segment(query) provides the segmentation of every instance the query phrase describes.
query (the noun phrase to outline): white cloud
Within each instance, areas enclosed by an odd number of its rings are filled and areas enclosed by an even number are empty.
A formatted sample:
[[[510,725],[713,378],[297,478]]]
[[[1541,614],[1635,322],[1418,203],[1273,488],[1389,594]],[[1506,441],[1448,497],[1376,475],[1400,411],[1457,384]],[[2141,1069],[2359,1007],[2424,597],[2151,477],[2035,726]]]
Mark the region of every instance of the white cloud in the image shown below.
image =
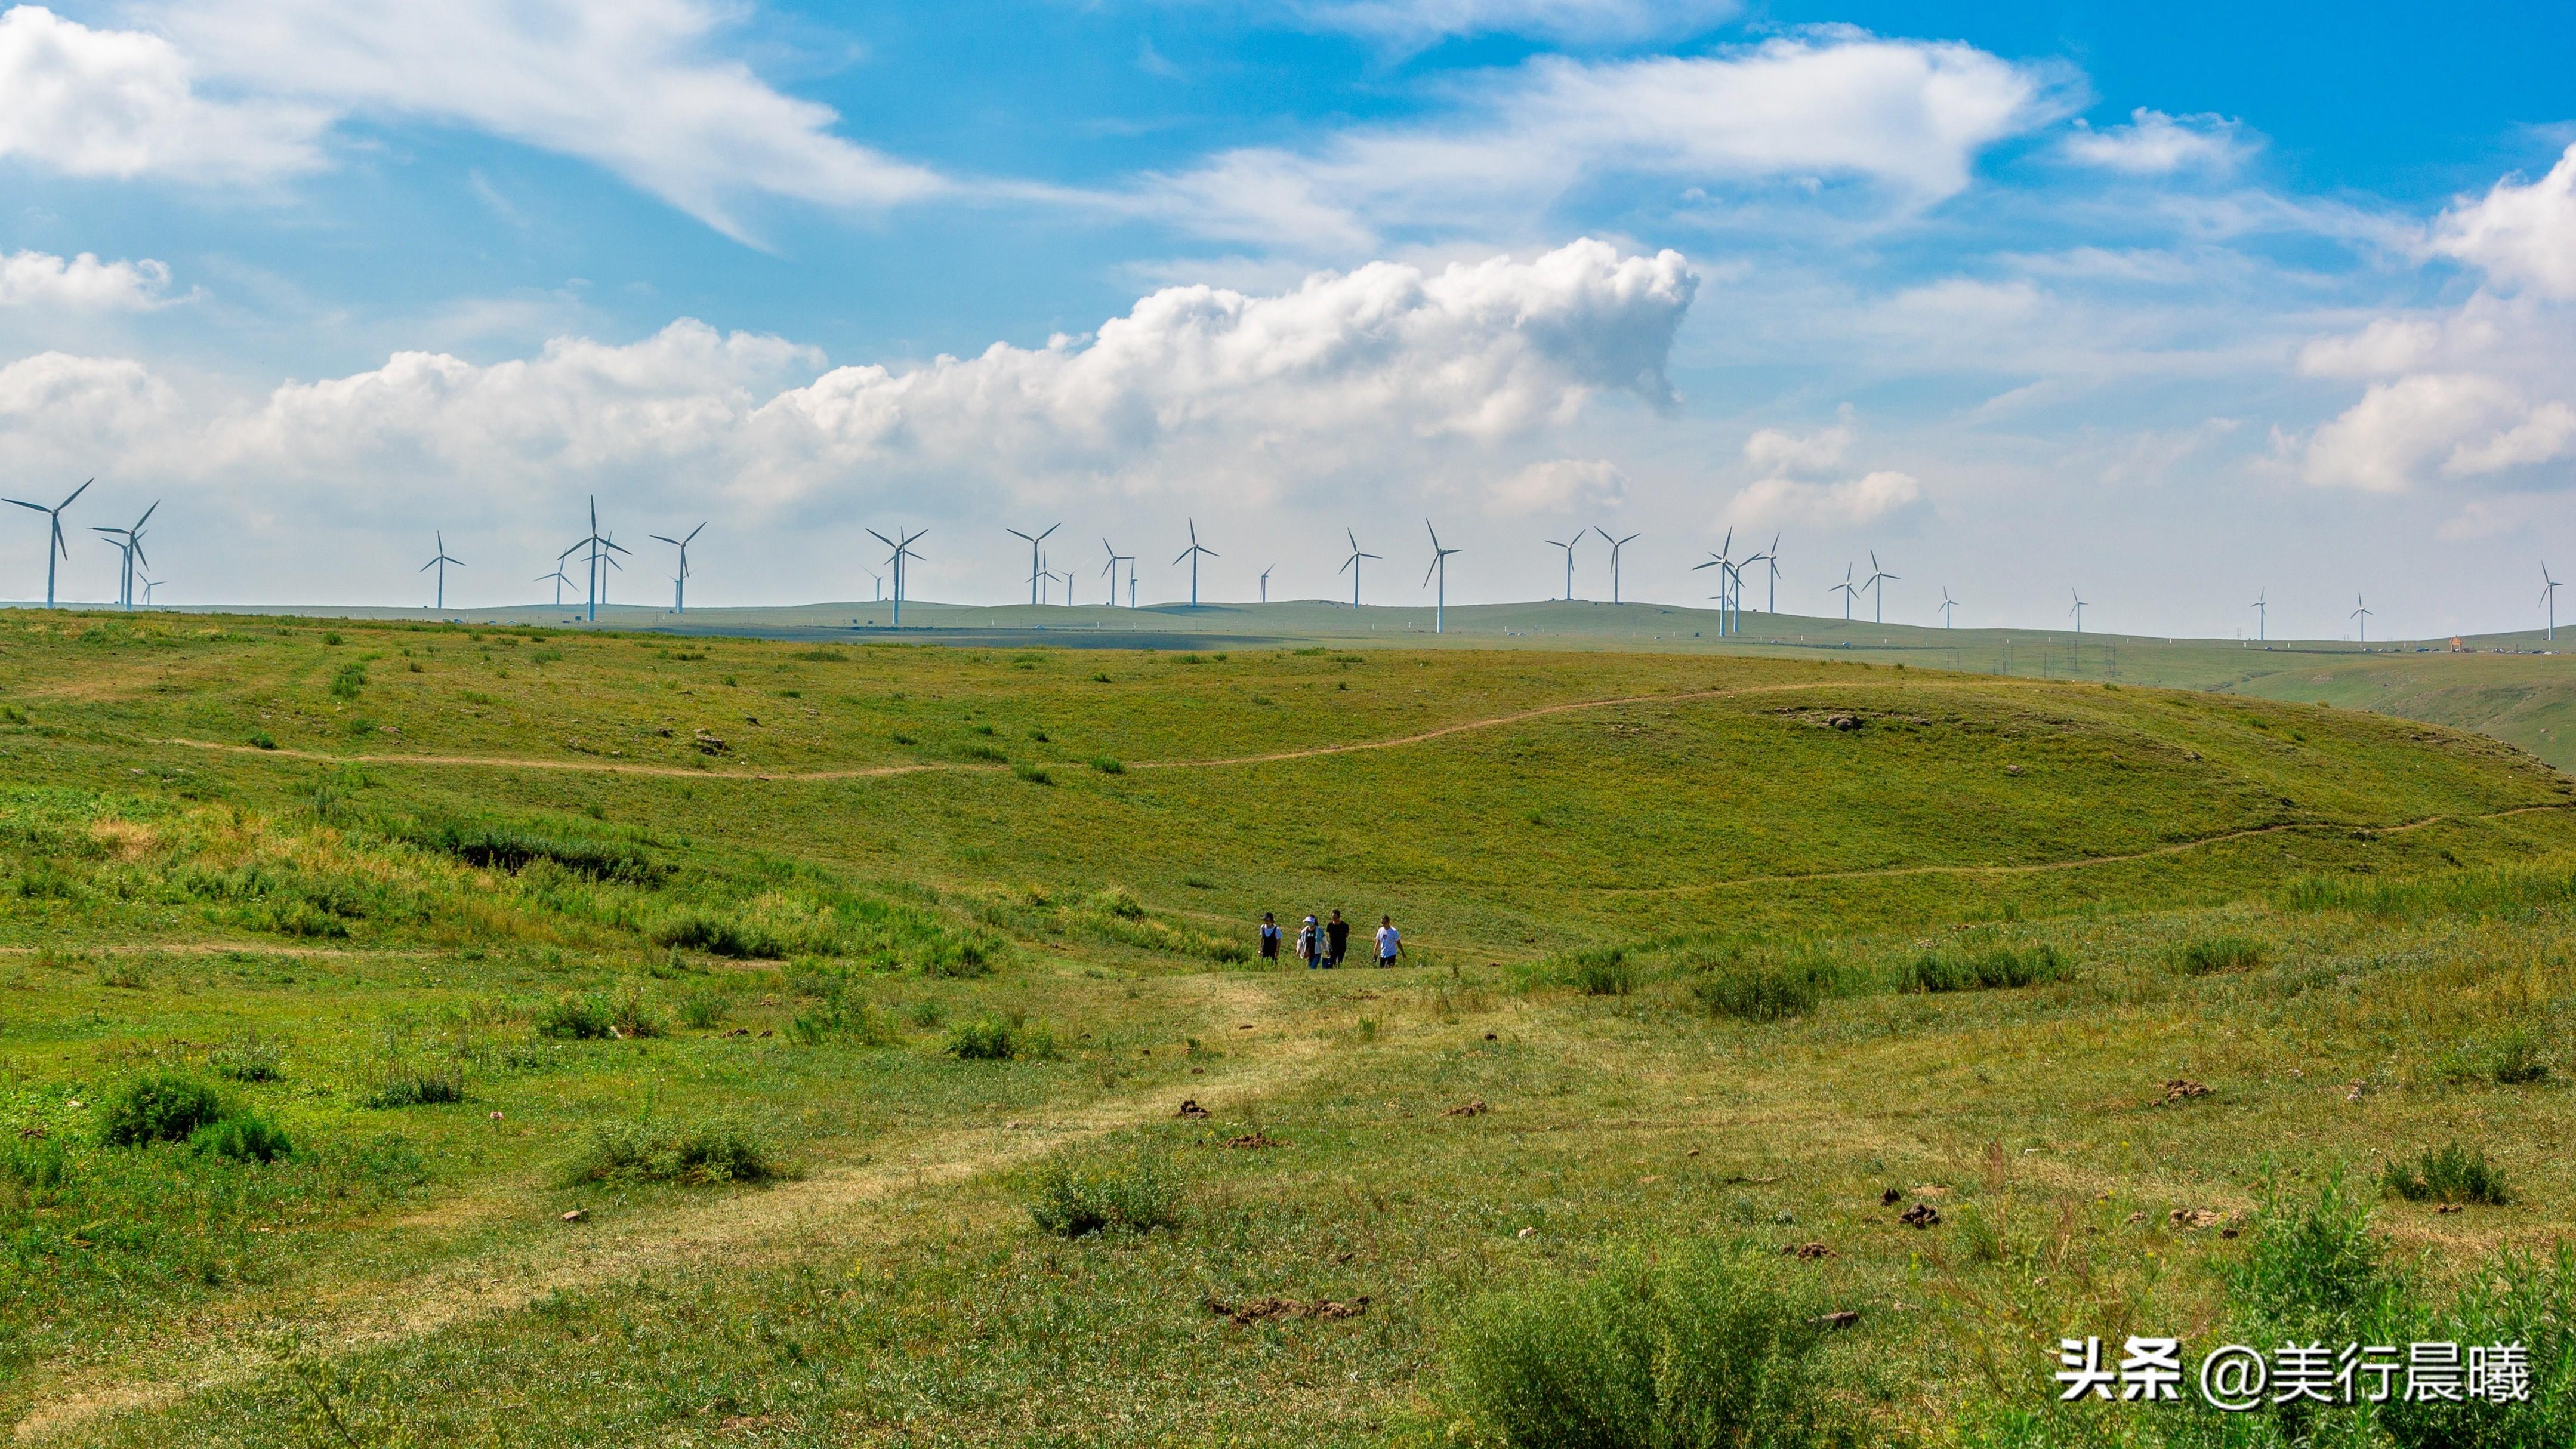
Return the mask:
[[[745,197],[777,197],[844,207],[885,207],[942,191],[941,177],[832,134],[838,118],[828,107],[786,96],[713,47],[733,11],[705,0],[453,0],[440,6],[344,4],[334,0],[210,0],[145,10],[151,30],[95,30],[27,5],[0,16],[0,149],[75,174],[217,180],[285,176],[322,166],[324,134],[348,119],[423,121],[465,127],[598,164],[733,237],[748,235],[738,210]],[[209,99],[207,85],[240,99]]]
[[[1764,479],[1741,490],[1726,507],[1723,518],[1737,525],[1855,527],[1875,522],[1915,506],[1923,499],[1919,479],[1899,471],[1875,471],[1855,480],[1829,484],[1804,483],[1782,478]]]
[[[1837,29],[1697,58],[1664,57],[1595,63],[1550,56],[1462,83],[1458,110],[1444,119],[1352,131],[1307,152],[1261,147],[1226,153],[1193,170],[1151,178],[1144,192],[1125,203],[1202,235],[1264,244],[1364,248],[1388,229],[1526,225],[1572,188],[1611,176],[1652,177],[1680,186],[1773,185],[1858,188],[1887,205],[1921,207],[1966,188],[1976,156],[1994,142],[2043,123],[2063,107],[2058,78],[1961,44],[1887,40]]]
[[[1697,31],[1735,14],[1739,7],[1731,0],[1532,0],[1300,0],[1290,6],[1299,19],[1315,28],[1360,35],[1411,50],[1451,37],[1487,34],[1516,34],[1576,44],[1630,42]]]
[[[2576,443],[2576,410],[2563,403],[2549,401],[2532,408],[2523,420],[2483,441],[2459,443],[2445,460],[2441,470],[2449,476],[2477,476],[2549,461],[2570,451],[2570,443]]]
[[[1828,472],[1840,464],[1856,434],[1848,403],[1841,408],[1836,426],[1801,436],[1777,429],[1758,429],[1744,444],[1743,456],[1756,470],[1773,477],[1804,477]]]
[[[1616,508],[1626,500],[1628,481],[1622,469],[1607,460],[1560,458],[1532,464],[1512,477],[1492,487],[1488,500],[1490,512],[1506,516]]]
[[[2164,176],[2188,170],[2222,172],[2233,168],[2251,148],[2239,121],[2211,114],[2175,116],[2142,107],[2133,111],[2130,124],[2095,129],[2079,118],[2063,146],[2065,154],[2075,162],[2131,175]]]
[[[261,402],[200,424],[179,420],[139,365],[45,356],[0,371],[0,412],[88,392],[128,401],[123,424],[152,423],[130,404],[157,400],[163,424],[125,439],[121,460],[218,482],[275,481],[344,512],[413,511],[429,496],[442,506],[521,505],[613,482],[628,499],[702,498],[713,489],[761,509],[845,508],[855,492],[953,516],[1011,496],[1217,496],[1237,502],[1301,489],[1375,485],[1384,478],[1509,468],[1607,392],[1662,406],[1666,355],[1695,283],[1678,253],[1634,257],[1586,240],[1525,261],[1503,258],[1431,272],[1390,262],[1316,277],[1275,296],[1182,286],[1155,292],[1087,338],[1057,337],[1039,349],[1005,345],[900,371],[867,364],[829,369],[813,348],[683,320],[633,345],[559,339],[534,357],[483,366],[441,353],[405,352],[367,373],[277,387]],[[1500,507],[1598,496],[1619,486],[1617,470],[1574,462],[1521,475],[1495,494]]]
[[[2561,404],[2531,405],[2508,381],[2478,374],[2418,373],[2371,386],[2360,401],[2316,431],[2305,447],[2301,474],[2312,484],[2387,493],[2407,491],[2439,460],[2444,475],[2472,476],[2555,457],[2576,434],[2576,421]]]
[[[2429,318],[2377,318],[2355,335],[2315,339],[2300,349],[2298,371],[2310,376],[2368,378],[2401,374],[2428,361],[2441,343],[2443,327]]]
[[[319,107],[275,99],[211,100],[196,91],[192,63],[171,42],[155,33],[91,29],[40,6],[20,5],[0,15],[0,153],[73,175],[129,178],[152,173],[210,184],[311,170],[322,163],[316,142],[331,117]]]
[[[2569,146],[2545,177],[2525,185],[2510,178],[2500,181],[2481,199],[2454,204],[2435,223],[2430,244],[2433,252],[2467,262],[2484,270],[2492,281],[2508,289],[2524,289],[2558,300],[2576,299],[2576,145]]]
[[[168,266],[156,260],[102,262],[95,254],[83,253],[72,259],[24,249],[14,254],[0,255],[0,306],[47,307],[77,310],[145,310],[167,304]]]
[[[158,451],[176,417],[173,391],[136,361],[45,352],[0,366],[0,436],[11,440],[22,464],[31,457],[56,466],[96,460],[102,454],[126,457]]]

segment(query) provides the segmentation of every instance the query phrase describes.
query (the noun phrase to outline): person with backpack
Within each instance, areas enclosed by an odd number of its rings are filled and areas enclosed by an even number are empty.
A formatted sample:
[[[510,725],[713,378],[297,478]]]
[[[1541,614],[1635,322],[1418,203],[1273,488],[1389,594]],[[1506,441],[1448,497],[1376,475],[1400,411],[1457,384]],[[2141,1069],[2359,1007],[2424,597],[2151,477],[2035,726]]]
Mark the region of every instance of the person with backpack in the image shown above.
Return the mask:
[[[1324,964],[1327,969],[1338,968],[1345,955],[1350,928],[1339,909],[1335,907],[1330,913],[1330,919],[1324,928],[1325,954]]]
[[[1282,934],[1272,912],[1264,912],[1259,933],[1259,958],[1267,965],[1276,966]]]
[[[1400,935],[1392,925],[1391,917],[1382,915],[1380,929],[1375,933],[1379,968],[1393,967],[1402,949]]]
[[[1322,942],[1316,918],[1309,913],[1304,919],[1296,944],[1297,955],[1305,962],[1308,969],[1316,969],[1323,965],[1322,956]]]

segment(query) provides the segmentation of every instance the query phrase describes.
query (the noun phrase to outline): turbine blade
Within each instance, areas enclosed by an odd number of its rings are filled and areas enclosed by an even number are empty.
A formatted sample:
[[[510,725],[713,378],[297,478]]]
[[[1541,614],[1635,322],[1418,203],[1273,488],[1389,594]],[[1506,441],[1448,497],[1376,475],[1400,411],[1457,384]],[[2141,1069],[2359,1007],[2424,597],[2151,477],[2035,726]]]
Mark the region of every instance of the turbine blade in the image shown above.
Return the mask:
[[[84,492],[95,481],[94,477],[85,482],[73,491],[55,511],[66,508]]]

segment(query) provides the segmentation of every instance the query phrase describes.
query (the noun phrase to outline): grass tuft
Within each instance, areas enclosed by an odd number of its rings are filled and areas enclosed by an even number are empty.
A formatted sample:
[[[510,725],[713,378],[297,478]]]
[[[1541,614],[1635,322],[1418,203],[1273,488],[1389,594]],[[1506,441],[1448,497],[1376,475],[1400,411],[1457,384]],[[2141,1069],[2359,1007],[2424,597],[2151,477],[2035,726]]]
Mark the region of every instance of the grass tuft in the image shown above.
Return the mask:
[[[2502,1179],[2481,1151],[2469,1150],[2454,1140],[2439,1150],[2426,1150],[2414,1164],[2391,1160],[2383,1172],[2384,1190],[2407,1201],[2458,1204],[2504,1205],[2511,1199]]]
[[[110,1096],[101,1115],[100,1137],[109,1146],[137,1146],[157,1142],[185,1140],[199,1128],[219,1120],[230,1113],[231,1103],[211,1084],[183,1074],[162,1071],[127,1081]]]
[[[1100,1233],[1144,1233],[1178,1223],[1181,1192],[1172,1172],[1158,1160],[1141,1152],[1125,1157],[1086,1160],[1055,1159],[1039,1167],[1026,1206],[1035,1225],[1044,1232],[1068,1239]]]
[[[573,1182],[666,1182],[692,1185],[753,1184],[768,1182],[787,1174],[773,1149],[751,1130],[736,1124],[715,1122],[661,1127],[644,1124],[604,1124],[594,1128],[586,1151],[575,1161],[568,1175]]]

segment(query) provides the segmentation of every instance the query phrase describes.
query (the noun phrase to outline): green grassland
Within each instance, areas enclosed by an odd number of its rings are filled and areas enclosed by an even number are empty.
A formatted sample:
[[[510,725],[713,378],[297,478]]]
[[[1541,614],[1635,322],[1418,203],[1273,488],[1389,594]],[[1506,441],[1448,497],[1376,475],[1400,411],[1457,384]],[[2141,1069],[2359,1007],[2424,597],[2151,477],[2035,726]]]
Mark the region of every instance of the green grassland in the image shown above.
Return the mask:
[[[2576,783],[2498,738],[2401,716],[2368,671],[2405,665],[2422,699],[2549,690],[2546,656],[2360,656],[2316,696],[2146,687],[2125,644],[2120,676],[1994,677],[1822,649],[1409,648],[1219,640],[1195,650],[960,648],[411,623],[21,612],[0,616],[0,1394],[21,1442],[133,1444],[2161,1443],[2466,1443],[2450,1420],[2049,1411],[2058,1338],[2497,1321],[2478,1284],[2576,1294],[2576,1269],[2537,1260],[2576,1223],[2566,1028],[2576,1016]],[[1528,1428],[1513,1386],[1670,1301],[1763,1338],[1779,1388],[1750,1440]],[[1406,929],[1399,971],[1266,969],[1249,955],[1252,919],[1333,909]],[[2566,1369],[2552,1403],[2474,1442],[2566,1442]],[[2298,1256],[2331,1239],[2343,1298],[2319,1298]],[[2488,1172],[2392,1172],[2456,1141]]]

